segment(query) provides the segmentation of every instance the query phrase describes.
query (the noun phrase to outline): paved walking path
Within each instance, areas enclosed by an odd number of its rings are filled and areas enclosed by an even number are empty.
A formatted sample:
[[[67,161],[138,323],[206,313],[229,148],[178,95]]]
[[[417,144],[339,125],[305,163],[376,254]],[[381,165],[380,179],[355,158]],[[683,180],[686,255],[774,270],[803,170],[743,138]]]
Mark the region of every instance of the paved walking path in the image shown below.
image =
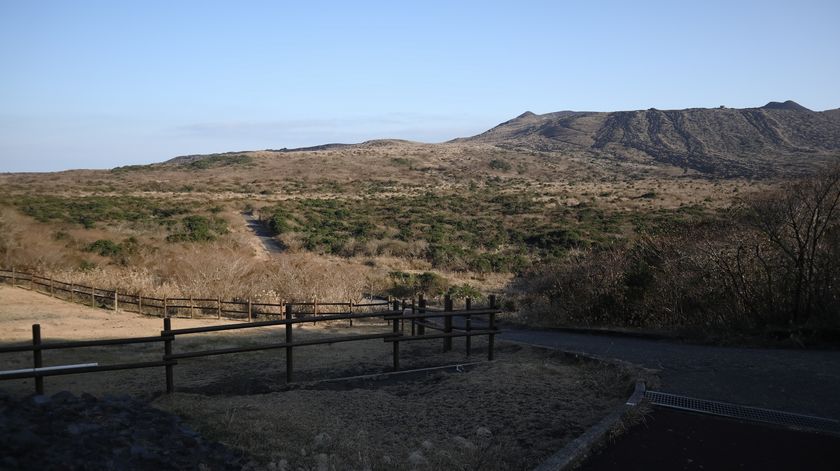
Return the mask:
[[[501,335],[502,339],[617,359],[660,370],[659,376],[662,380],[661,391],[707,399],[786,411],[829,418],[840,419],[840,351],[742,348],[681,344],[676,342],[612,336],[569,333],[559,331],[512,329]]]

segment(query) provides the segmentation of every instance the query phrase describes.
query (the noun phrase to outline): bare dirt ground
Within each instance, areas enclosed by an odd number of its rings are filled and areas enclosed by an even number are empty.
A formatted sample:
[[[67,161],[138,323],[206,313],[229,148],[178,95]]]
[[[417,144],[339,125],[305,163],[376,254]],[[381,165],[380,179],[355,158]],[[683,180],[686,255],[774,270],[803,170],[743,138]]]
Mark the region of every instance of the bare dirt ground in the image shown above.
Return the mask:
[[[40,324],[44,341],[60,339],[70,340],[118,338],[157,335],[163,326],[161,319],[124,312],[117,312],[101,309],[97,309],[52,298],[48,296],[23,289],[0,285],[0,342],[6,343],[31,341],[31,327],[35,322]],[[183,328],[226,323],[226,321],[179,319],[173,324]]]
[[[498,343],[496,361],[458,368],[332,382],[325,379],[386,372],[390,369],[391,345],[375,340],[295,349],[295,383],[285,384],[285,352],[275,350],[181,361],[175,368],[176,394],[165,396],[163,368],[44,378],[48,394],[60,391],[131,394],[179,415],[208,438],[219,441],[250,456],[259,469],[522,469],[532,467],[574,438],[625,399],[638,372],[627,369],[574,361],[561,354],[536,348]],[[74,305],[18,288],[0,287],[0,344],[29,342],[31,323],[41,323],[45,341],[157,335],[163,323],[159,319]],[[123,347],[106,347],[44,352],[44,366],[98,361],[102,364],[161,359],[162,345],[157,343]],[[462,341],[456,341],[454,352],[442,353],[439,340],[405,343],[401,356],[404,369],[482,361],[486,354],[486,341],[474,339],[474,356],[466,357]],[[282,327],[232,332],[224,335],[204,334],[176,339],[174,352],[257,344],[282,339]],[[295,328],[295,338],[386,332],[390,327],[381,322],[350,326],[345,322],[316,328],[310,325]],[[31,367],[31,354],[0,355],[0,370]],[[0,387],[14,395],[32,394],[32,381],[2,381]],[[223,323],[231,321],[172,319],[174,328]]]

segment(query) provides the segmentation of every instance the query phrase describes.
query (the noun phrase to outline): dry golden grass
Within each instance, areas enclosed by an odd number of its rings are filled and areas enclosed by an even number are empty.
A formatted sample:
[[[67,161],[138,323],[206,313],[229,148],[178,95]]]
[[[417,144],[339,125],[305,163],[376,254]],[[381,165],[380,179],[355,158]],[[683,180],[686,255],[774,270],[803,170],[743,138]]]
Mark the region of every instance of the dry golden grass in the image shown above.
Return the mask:
[[[605,213],[642,214],[691,207],[704,211],[727,207],[738,197],[775,185],[774,181],[723,180],[630,161],[609,161],[578,153],[550,153],[505,149],[478,143],[423,144],[400,141],[376,141],[365,144],[324,150],[291,152],[258,151],[242,153],[251,159],[250,163],[197,169],[175,163],[159,164],[126,171],[82,170],[43,174],[0,174],[0,266],[16,266],[73,281],[152,295],[267,296],[271,299],[294,298],[350,299],[386,287],[389,271],[438,271],[456,284],[468,283],[487,292],[501,292],[508,286],[512,273],[481,274],[469,272],[468,266],[434,267],[424,255],[426,241],[398,241],[395,237],[358,242],[359,250],[350,244],[349,253],[370,255],[346,258],[305,252],[295,234],[283,235],[289,250],[284,256],[269,256],[245,225],[240,211],[248,207],[259,209],[285,199],[387,199],[397,195],[421,195],[427,192],[456,194],[472,187],[495,194],[536,194],[532,204],[544,207],[546,215],[557,209],[591,208]],[[72,223],[39,223],[1,202],[4,195],[11,201],[22,195],[90,196],[129,196],[158,199],[204,210],[214,204],[231,232],[210,244],[167,243],[165,227],[121,222],[99,223],[91,230]],[[119,261],[82,250],[89,244],[102,238],[119,242],[131,236],[140,242],[138,252]],[[495,158],[510,162],[509,170],[493,169],[488,163]],[[633,229],[625,223],[618,237],[631,236]],[[79,267],[93,264],[98,268],[80,272]]]

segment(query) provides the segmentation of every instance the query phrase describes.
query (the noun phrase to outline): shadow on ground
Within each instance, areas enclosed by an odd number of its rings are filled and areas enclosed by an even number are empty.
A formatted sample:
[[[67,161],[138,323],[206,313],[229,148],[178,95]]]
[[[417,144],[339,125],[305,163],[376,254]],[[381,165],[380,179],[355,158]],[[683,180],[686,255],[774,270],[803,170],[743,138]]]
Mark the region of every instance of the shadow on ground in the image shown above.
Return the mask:
[[[591,456],[579,469],[589,471],[639,469],[662,470],[728,470],[732,469],[753,470],[837,470],[840,462],[840,438],[833,436],[738,421],[730,419],[660,408],[655,408],[653,414],[642,424],[638,425]]]

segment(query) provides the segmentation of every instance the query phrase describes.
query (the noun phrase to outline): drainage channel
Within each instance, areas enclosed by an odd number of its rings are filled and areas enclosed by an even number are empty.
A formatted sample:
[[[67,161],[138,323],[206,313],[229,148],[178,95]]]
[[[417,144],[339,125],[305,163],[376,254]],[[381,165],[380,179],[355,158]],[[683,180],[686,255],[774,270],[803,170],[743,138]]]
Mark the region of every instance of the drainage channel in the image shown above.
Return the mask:
[[[734,404],[694,398],[656,391],[646,390],[645,397],[651,404],[664,407],[752,421],[761,422],[783,426],[836,434],[840,434],[840,421],[831,419]]]

